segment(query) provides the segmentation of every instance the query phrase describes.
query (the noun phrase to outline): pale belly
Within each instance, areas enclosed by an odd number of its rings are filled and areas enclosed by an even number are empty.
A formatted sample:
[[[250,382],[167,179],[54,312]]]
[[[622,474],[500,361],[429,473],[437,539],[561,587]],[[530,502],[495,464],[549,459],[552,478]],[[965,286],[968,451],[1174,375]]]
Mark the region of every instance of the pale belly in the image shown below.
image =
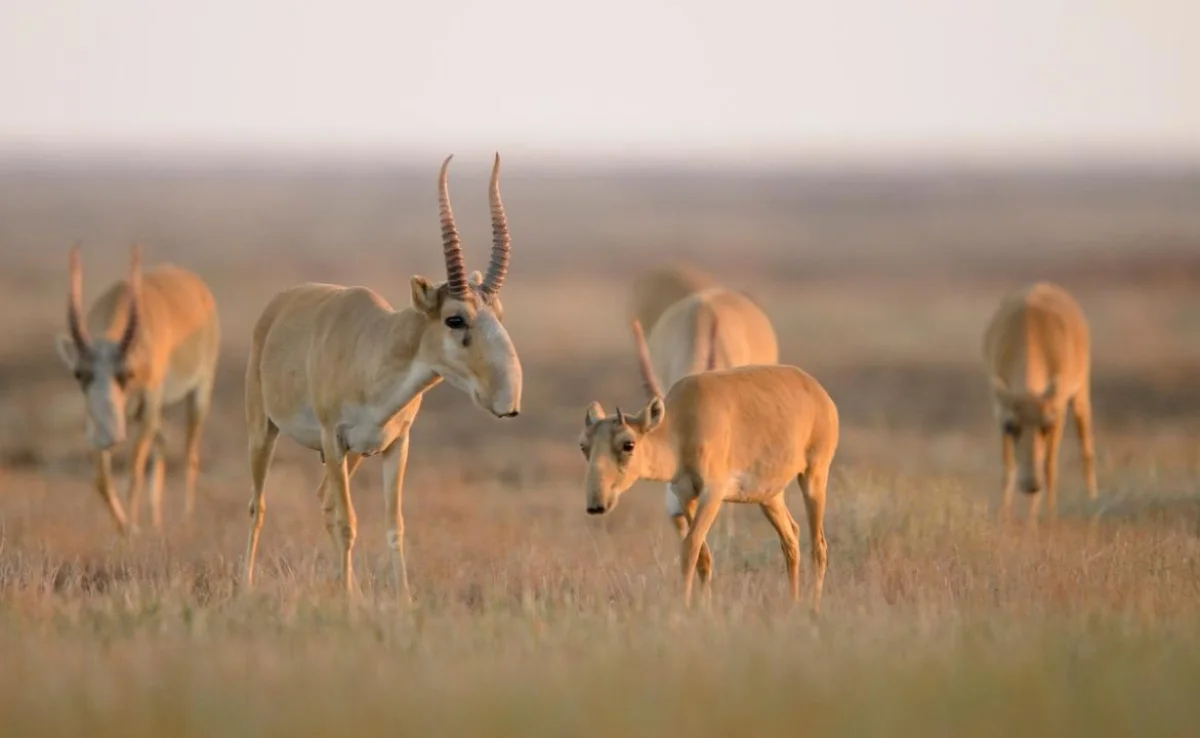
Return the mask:
[[[766,502],[782,493],[787,484],[787,481],[762,480],[751,474],[740,472],[733,472],[720,492],[724,502],[759,504]],[[696,496],[691,484],[681,480],[667,485],[667,512],[672,515],[682,514],[684,505]]]
[[[411,424],[411,418],[400,413],[381,425],[376,422],[364,408],[348,407],[343,412],[336,427],[336,432],[344,450],[369,456],[382,452]],[[322,451],[322,428],[311,406],[305,406],[292,415],[282,418],[268,415],[282,433],[301,445],[314,450]]]

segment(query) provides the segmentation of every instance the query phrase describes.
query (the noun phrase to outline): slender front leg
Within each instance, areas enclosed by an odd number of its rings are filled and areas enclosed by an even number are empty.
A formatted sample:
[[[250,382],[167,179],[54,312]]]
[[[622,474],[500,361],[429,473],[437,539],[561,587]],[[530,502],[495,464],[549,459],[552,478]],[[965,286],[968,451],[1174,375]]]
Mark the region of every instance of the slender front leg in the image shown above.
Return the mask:
[[[1074,397],[1072,403],[1072,410],[1081,446],[1081,459],[1089,500],[1097,500],[1098,492],[1095,470],[1095,449],[1089,386],[1085,384]]]
[[[684,578],[684,598],[685,606],[690,608],[691,604],[693,584],[700,552],[704,545],[706,536],[716,518],[722,503],[722,497],[706,486],[700,497],[697,512],[682,543],[681,552],[681,565]]]
[[[140,429],[130,455],[130,475],[128,497],[130,531],[136,534],[140,513],[140,499],[143,488],[147,461],[158,433],[161,417],[161,392],[147,389],[143,393]]]
[[[1059,452],[1065,428],[1065,419],[1060,416],[1056,420],[1049,434],[1046,447],[1045,468],[1045,475],[1047,499],[1048,517],[1053,520],[1057,517],[1057,487]]]
[[[196,486],[200,463],[200,447],[203,428],[209,413],[212,389],[212,381],[210,380],[188,394],[186,405],[187,417],[185,452],[185,499],[184,518],[190,520],[194,513]]]
[[[326,428],[323,432],[322,442],[325,459],[326,473],[329,479],[330,493],[334,500],[336,512],[337,528],[341,545],[341,564],[343,585],[347,595],[354,593],[354,578],[352,562],[352,551],[357,532],[357,521],[351,498],[346,456],[346,452],[335,431]]]
[[[330,484],[330,474],[324,470],[322,478],[318,491],[318,496],[321,502],[326,531],[334,547],[335,555],[340,559],[342,551],[341,540],[337,524],[337,511],[336,496],[330,493],[334,486]],[[347,452],[346,457],[347,477],[351,481],[364,456],[355,452]]]
[[[760,505],[763,512],[778,534],[785,561],[792,601],[796,603],[799,599],[800,569],[799,538],[799,527],[788,509],[782,490],[779,495]]]
[[[149,462],[151,471],[150,478],[150,502],[152,522],[155,530],[161,534],[163,529],[162,501],[165,472],[165,462],[166,448],[165,439],[162,433],[158,432],[152,445]]]
[[[696,514],[697,502],[695,498],[690,499],[686,504],[682,502],[669,483],[666,489],[666,508],[681,541],[685,538]],[[711,587],[714,568],[713,559],[710,548],[705,540],[702,545],[697,564],[697,569],[701,582],[707,593],[711,594]]]
[[[120,535],[128,535],[129,529],[126,515],[120,500],[113,492],[111,462],[111,453],[107,450],[94,452],[93,459],[95,468],[94,485],[98,493],[105,502]]]
[[[1000,517],[1005,524],[1011,520],[1011,511],[1016,482],[1015,441],[1009,433],[1002,431],[1002,454],[1004,470],[1003,479],[1003,496]]]
[[[410,433],[407,427],[383,453],[383,489],[386,518],[390,525],[387,535],[393,578],[393,588],[405,604],[411,604],[412,600],[406,567],[404,544],[404,524],[402,508],[403,486],[408,457]]]

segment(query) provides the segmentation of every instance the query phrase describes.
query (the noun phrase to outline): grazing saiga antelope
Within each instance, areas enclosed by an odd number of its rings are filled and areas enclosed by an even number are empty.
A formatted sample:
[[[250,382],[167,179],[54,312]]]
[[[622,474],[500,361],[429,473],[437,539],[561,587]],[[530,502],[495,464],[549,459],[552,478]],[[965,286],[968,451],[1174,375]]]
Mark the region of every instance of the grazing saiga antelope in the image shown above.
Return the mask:
[[[215,300],[205,282],[196,274],[170,264],[160,264],[142,273],[140,247],[133,247],[128,279],[110,285],[93,303],[85,320],[82,314],[82,272],[78,246],[70,251],[69,333],[56,336],[56,348],[62,360],[71,369],[83,392],[87,410],[87,437],[95,452],[95,484],[121,534],[136,532],[146,465],[152,463],[150,505],[154,529],[162,531],[161,506],[165,450],[160,428],[163,408],[183,400],[187,410],[185,486],[185,518],[193,516],[202,429],[208,416],[219,350],[220,329]],[[111,449],[125,439],[127,414],[140,425],[131,454],[128,517],[112,488]]]
[[[1057,513],[1056,492],[1058,457],[1069,405],[1080,437],[1083,468],[1089,500],[1097,497],[1090,389],[1090,336],[1087,321],[1080,306],[1064,288],[1042,281],[1007,294],[986,328],[983,344],[984,359],[991,380],[994,414],[1001,427],[1004,473],[1003,519],[1009,519],[1014,487],[1030,495],[1028,520],[1035,523],[1042,497],[1036,493],[1045,488],[1051,517]]]
[[[264,486],[274,447],[281,432],[305,447],[320,451],[326,471],[320,488],[327,529],[341,559],[341,576],[347,593],[353,591],[352,547],[358,530],[350,493],[350,479],[363,457],[382,453],[384,489],[393,584],[407,602],[411,598],[404,556],[404,526],[401,505],[410,431],[425,393],[443,379],[470,395],[476,405],[501,419],[519,415],[523,369],[505,326],[499,293],[508,270],[511,241],[499,189],[500,158],[497,154],[489,184],[493,242],[487,276],[466,273],[463,253],[449,200],[446,157],[439,177],[439,207],[447,280],[436,285],[420,275],[411,277],[411,307],[396,311],[371,288],[305,283],[280,292],[266,306],[255,327],[246,375],[246,409],[253,494],[248,508],[252,519],[243,580],[251,587],[255,555],[265,512]]]
[[[689,526],[680,546],[685,604],[690,605],[694,575],[698,568],[706,592],[711,592],[712,558],[701,568],[700,559],[707,534],[724,502],[757,503],[780,536],[793,600],[799,599],[799,526],[789,512],[783,492],[791,478],[796,478],[803,493],[811,536],[813,566],[812,609],[818,611],[828,561],[823,522],[828,474],[838,441],[839,423],[835,402],[815,379],[794,365],[754,365],[692,374],[677,380],[664,397],[653,373],[639,322],[633,322],[643,380],[651,398],[638,415],[626,416],[618,407],[614,416],[607,416],[597,401],[588,406],[579,445],[587,463],[585,478],[586,510],[590,515],[611,512],[624,492],[640,479],[668,481]]]
[[[669,263],[657,266],[642,273],[633,283],[631,306],[633,315],[638,319],[645,331],[652,332],[659,318],[670,306],[688,296],[707,288],[717,286],[718,282],[709,274],[689,264],[683,263]]]
[[[777,338],[770,319],[756,303],[742,293],[717,285],[710,285],[685,295],[666,307],[656,318],[647,341],[652,370],[656,374],[659,386],[669,389],[682,377],[702,371],[749,365],[777,364],[778,360]],[[663,271],[650,275],[667,295],[677,286],[698,283],[700,277],[689,271]],[[686,535],[687,522],[677,498],[668,485],[664,496],[667,512],[680,536]],[[645,286],[649,280],[643,279],[635,293],[635,311],[652,316],[654,304],[649,298],[653,293]],[[732,534],[734,518],[725,516],[726,534]],[[706,559],[710,554],[707,545],[701,555]],[[642,325],[639,314],[637,321],[639,332]]]

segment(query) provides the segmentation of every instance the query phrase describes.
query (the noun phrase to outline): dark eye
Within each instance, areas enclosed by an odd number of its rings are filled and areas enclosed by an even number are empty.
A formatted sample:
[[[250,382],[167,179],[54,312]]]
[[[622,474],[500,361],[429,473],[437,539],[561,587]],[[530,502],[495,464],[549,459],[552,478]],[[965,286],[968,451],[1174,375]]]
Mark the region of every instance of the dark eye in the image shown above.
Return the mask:
[[[123,387],[128,383],[132,376],[132,373],[127,370],[119,370],[114,374],[114,378],[119,386]]]
[[[451,329],[463,329],[467,327],[465,319],[459,315],[451,315],[445,319],[444,324]]]
[[[622,450],[626,453],[630,453],[634,450],[635,446],[634,441],[625,441],[622,445]]]
[[[93,378],[93,375],[91,371],[86,369],[75,369],[74,375],[77,381],[84,385],[90,384]]]
[[[1021,428],[1015,421],[1009,420],[1003,424],[1003,432],[1008,435],[1015,437],[1019,436]]]

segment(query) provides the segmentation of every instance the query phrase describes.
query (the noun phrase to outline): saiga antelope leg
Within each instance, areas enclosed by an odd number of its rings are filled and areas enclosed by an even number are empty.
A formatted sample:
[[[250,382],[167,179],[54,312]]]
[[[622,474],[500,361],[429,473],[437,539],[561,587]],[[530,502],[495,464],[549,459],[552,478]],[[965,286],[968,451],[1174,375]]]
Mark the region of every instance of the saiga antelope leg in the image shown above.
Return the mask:
[[[120,501],[113,491],[111,459],[111,451],[106,450],[94,452],[93,457],[95,469],[94,484],[95,488],[105,503],[121,535],[128,535],[129,529],[126,514]]]
[[[1072,413],[1074,417],[1081,447],[1081,460],[1089,499],[1093,500],[1097,499],[1098,494],[1095,470],[1095,449],[1089,386],[1085,384],[1074,397],[1072,401]]]
[[[786,504],[782,489],[780,494],[761,504],[761,510],[775,529],[779,537],[782,551],[784,555],[792,602],[799,601],[800,556],[799,551],[799,526],[792,516]]]
[[[346,594],[352,594],[354,590],[354,578],[352,562],[352,551],[357,532],[357,521],[351,497],[345,450],[335,432],[324,430],[322,440],[326,471],[329,478],[330,494],[334,499],[336,510],[337,529],[342,549],[341,556],[342,579]]]
[[[336,556],[341,556],[341,541],[337,529],[337,520],[335,496],[329,492],[333,489],[328,471],[323,468],[323,475],[318,491],[318,496],[321,503],[325,527],[334,548]],[[353,452],[348,452],[346,456],[347,476],[351,480],[364,457],[360,454]]]
[[[712,490],[706,484],[704,493],[699,498],[698,509],[687,534],[682,541],[681,552],[681,566],[684,579],[684,596],[685,606],[690,607],[694,580],[700,551],[704,544],[706,536],[716,518],[723,501],[721,495]]]
[[[1048,515],[1050,519],[1055,519],[1057,515],[1057,489],[1059,454],[1065,427],[1065,419],[1060,416],[1056,420],[1047,440],[1045,462],[1045,476],[1047,499]]]
[[[128,498],[130,531],[136,533],[140,511],[140,499],[144,484],[146,465],[151,451],[151,447],[157,437],[161,418],[162,400],[161,394],[156,391],[146,390],[143,395],[140,429],[130,455],[130,474]]]
[[[258,542],[265,517],[265,483],[279,433],[278,427],[263,415],[250,425],[249,457],[253,489],[249,507],[251,525],[248,538],[244,577],[244,582],[247,588],[253,586],[253,573]]]
[[[1000,515],[1002,522],[1008,522],[1011,518],[1012,501],[1015,492],[1016,478],[1015,441],[1011,435],[1002,431],[1002,457],[1004,470],[1003,479],[1003,495]]]
[[[164,435],[159,431],[155,435],[152,445],[149,459],[150,473],[150,488],[149,493],[152,523],[157,532],[161,533],[163,528],[162,504],[165,469],[166,445]]]
[[[200,450],[202,433],[210,410],[213,382],[209,380],[191,392],[186,398],[187,422],[185,453],[185,497],[184,518],[190,520],[194,514],[196,487],[200,463]]]
[[[393,578],[393,585],[395,590],[405,603],[411,603],[412,599],[407,575],[404,546],[404,524],[402,508],[403,487],[409,448],[410,432],[406,428],[383,453],[383,489],[386,518],[390,526],[387,535]]]
[[[697,507],[697,500],[693,499],[684,505],[676,495],[672,487],[668,484],[666,494],[667,511],[681,541],[685,538],[694,519]],[[697,570],[702,584],[710,591],[714,568],[713,559],[710,548],[705,540],[702,545],[697,564]]]
[[[824,533],[824,517],[829,466],[831,458],[812,464],[807,472],[799,476],[798,480],[804,498],[811,539],[811,555],[814,571],[812,593],[812,612],[819,612],[828,560],[827,545]]]

